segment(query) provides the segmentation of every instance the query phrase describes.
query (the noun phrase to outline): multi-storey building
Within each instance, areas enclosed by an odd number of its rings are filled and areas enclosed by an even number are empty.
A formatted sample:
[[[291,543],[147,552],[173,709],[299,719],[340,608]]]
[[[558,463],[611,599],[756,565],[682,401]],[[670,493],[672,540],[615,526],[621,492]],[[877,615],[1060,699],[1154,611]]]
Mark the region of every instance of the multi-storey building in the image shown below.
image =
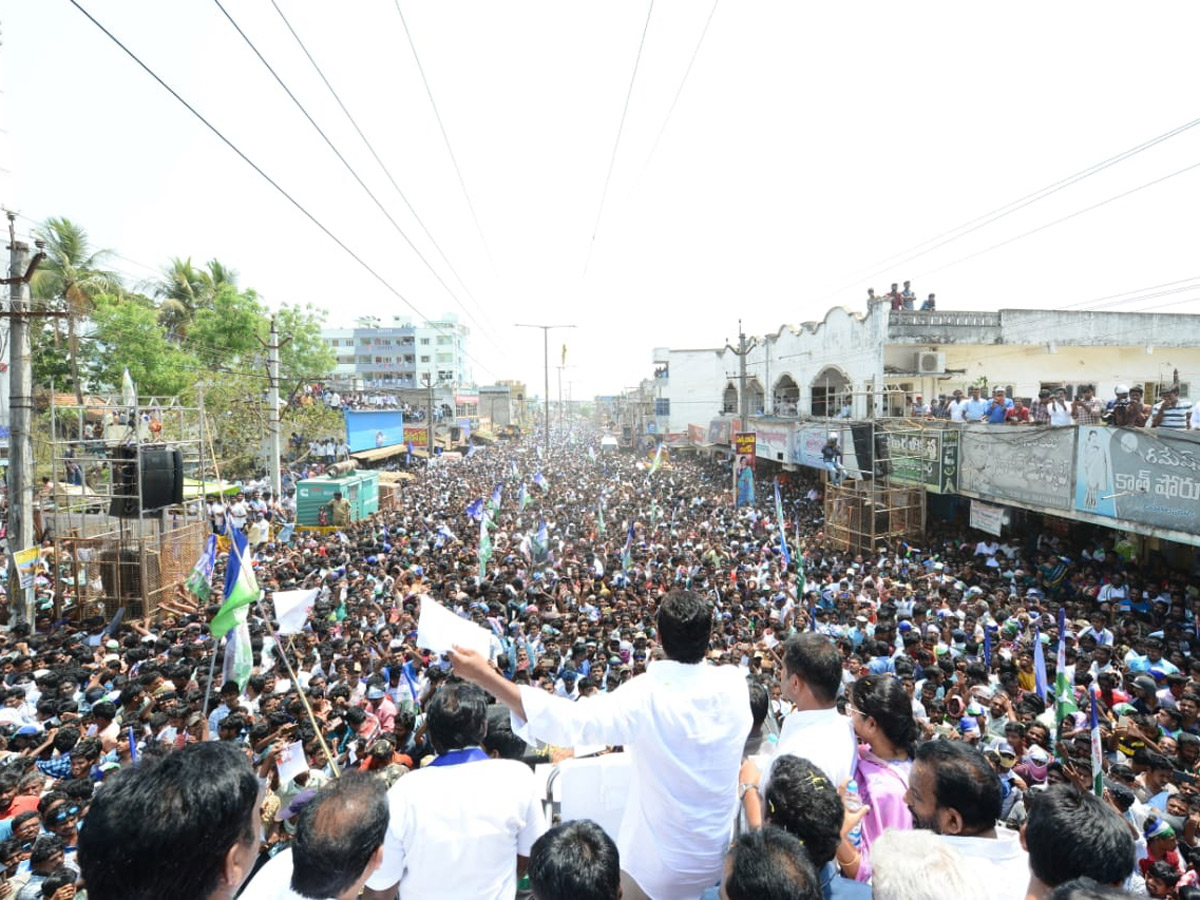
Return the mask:
[[[375,388],[415,389],[431,385],[447,387],[472,383],[466,348],[469,329],[448,313],[439,320],[416,324],[406,317],[393,317],[389,323],[373,317],[358,319],[352,328],[325,328],[321,337],[337,356],[334,377],[366,389]]]

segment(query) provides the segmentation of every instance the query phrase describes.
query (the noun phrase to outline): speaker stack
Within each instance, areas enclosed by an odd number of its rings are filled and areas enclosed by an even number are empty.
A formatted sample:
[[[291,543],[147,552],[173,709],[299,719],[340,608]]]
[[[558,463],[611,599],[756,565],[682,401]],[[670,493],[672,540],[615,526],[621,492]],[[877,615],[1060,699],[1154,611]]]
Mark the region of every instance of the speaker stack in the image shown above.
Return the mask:
[[[181,449],[153,446],[123,446],[115,449],[110,458],[113,473],[112,484],[113,497],[108,514],[120,518],[137,518],[140,510],[145,512],[183,503],[184,482]]]

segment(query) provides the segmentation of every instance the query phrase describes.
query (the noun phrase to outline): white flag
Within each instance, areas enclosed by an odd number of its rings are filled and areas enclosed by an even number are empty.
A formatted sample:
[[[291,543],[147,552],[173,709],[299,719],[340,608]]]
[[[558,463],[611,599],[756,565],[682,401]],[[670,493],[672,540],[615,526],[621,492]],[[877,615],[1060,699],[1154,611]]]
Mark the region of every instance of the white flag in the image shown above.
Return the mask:
[[[315,602],[319,593],[318,589],[275,592],[273,598],[278,625],[277,632],[284,635],[298,633],[303,629],[308,613]]]

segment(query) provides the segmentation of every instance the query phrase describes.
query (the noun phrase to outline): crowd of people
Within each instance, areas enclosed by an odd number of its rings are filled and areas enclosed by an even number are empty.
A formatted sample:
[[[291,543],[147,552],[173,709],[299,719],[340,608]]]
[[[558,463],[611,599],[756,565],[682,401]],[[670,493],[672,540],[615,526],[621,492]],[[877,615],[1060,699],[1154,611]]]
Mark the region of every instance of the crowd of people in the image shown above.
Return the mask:
[[[1181,397],[1179,383],[1164,386],[1157,402],[1152,406],[1145,403],[1144,387],[1116,384],[1113,398],[1105,402],[1096,397],[1094,386],[1087,385],[1080,388],[1077,396],[1069,400],[1065,387],[1041,387],[1036,398],[1028,399],[1009,397],[1005,388],[996,387],[986,399],[979,386],[970,386],[966,393],[958,388],[949,395],[939,394],[933,403],[927,403],[921,394],[914,395],[911,401],[910,415],[959,423],[979,423],[1044,426],[1095,425],[1193,430],[1200,430],[1200,407]]]
[[[210,597],[180,594],[149,618],[15,624],[0,634],[0,857],[4,898],[148,898],[535,898],[539,900],[877,897],[887,900],[954,897],[998,898],[1194,897],[1200,854],[1200,594],[1195,570],[1174,571],[1117,532],[1090,528],[1069,538],[1030,530],[1002,542],[953,522],[932,522],[921,544],[838,550],[825,539],[817,477],[789,472],[758,507],[733,508],[729,463],[675,454],[668,465],[630,454],[595,454],[583,428],[545,454],[535,441],[505,442],[417,473],[397,508],[332,530],[278,532],[241,550],[265,596],[247,609],[253,667],[243,676],[213,636],[229,556],[217,560]],[[535,766],[563,764],[583,746],[625,755],[629,781],[620,828],[611,834],[587,819],[556,822]],[[434,653],[419,636],[423,604],[434,602],[478,628],[483,643]],[[282,628],[274,597],[308,591],[302,627]]]

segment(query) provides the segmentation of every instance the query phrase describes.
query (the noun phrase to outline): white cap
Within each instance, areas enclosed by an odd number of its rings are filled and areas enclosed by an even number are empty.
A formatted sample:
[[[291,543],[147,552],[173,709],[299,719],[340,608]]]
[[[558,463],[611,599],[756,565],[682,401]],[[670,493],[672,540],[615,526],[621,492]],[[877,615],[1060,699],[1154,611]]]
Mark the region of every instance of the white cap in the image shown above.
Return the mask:
[[[1129,393],[1129,387],[1124,384],[1118,384],[1114,389],[1114,393],[1119,395]]]

